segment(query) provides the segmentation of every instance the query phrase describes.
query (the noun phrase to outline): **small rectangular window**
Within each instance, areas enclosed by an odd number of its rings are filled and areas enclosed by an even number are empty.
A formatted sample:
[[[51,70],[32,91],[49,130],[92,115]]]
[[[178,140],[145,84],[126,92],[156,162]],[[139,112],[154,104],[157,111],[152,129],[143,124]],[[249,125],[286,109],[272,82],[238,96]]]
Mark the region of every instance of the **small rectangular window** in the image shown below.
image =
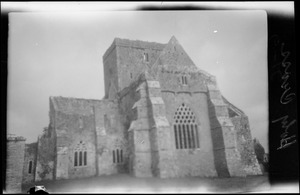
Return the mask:
[[[196,138],[196,147],[199,148],[200,147],[199,142],[198,128],[196,124],[195,126],[195,130]]]
[[[113,163],[115,163],[115,150],[113,150]]]
[[[113,157],[113,163],[122,163],[123,161],[123,150],[121,149],[117,149],[112,151]]]
[[[181,79],[181,81],[183,85],[187,85],[187,77],[186,76],[182,76]]]
[[[74,166],[78,166],[78,160],[77,162],[78,158],[78,152],[76,151],[74,155]]]
[[[82,166],[82,151],[80,151],[79,154],[79,166]]]
[[[87,153],[88,152],[84,151],[84,165],[87,165]]]
[[[121,162],[119,160],[119,150],[117,148],[117,163]]]
[[[148,62],[149,60],[149,58],[148,53],[144,53],[144,61]]]
[[[32,161],[29,161],[29,168],[28,173],[31,174],[32,172]]]
[[[120,162],[123,162],[123,152],[124,151],[120,150]]]

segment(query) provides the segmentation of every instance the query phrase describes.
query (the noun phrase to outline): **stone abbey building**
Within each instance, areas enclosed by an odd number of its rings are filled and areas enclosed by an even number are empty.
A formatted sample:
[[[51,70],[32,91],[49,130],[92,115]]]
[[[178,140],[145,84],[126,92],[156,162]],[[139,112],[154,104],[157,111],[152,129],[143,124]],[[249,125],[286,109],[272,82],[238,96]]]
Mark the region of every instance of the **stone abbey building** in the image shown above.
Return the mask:
[[[139,177],[158,177],[162,178],[195,176],[208,177],[224,177],[253,175],[262,174],[254,150],[248,119],[245,113],[226,100],[221,94],[216,82],[216,78],[197,67],[174,36],[166,44],[116,38],[103,56],[105,91],[105,97],[101,100],[58,97],[50,97],[49,126],[39,138],[37,143],[26,145],[23,173],[23,182],[58,179],[67,179],[96,176],[120,173],[127,173]]]

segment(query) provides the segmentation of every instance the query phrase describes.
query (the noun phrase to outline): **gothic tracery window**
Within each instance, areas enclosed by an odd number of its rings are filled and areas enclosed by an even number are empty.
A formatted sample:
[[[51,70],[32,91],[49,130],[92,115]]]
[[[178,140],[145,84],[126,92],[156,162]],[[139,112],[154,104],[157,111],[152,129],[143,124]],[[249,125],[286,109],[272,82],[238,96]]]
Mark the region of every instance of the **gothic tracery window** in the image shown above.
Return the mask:
[[[191,149],[198,148],[200,147],[199,142],[199,137],[198,126],[196,122],[196,118],[195,115],[191,109],[183,103],[183,104],[178,107],[175,113],[174,118],[174,123],[173,127],[174,129],[175,141],[176,149]]]
[[[77,145],[74,152],[74,165],[75,167],[86,166],[87,164],[87,149],[85,145],[86,144],[82,142],[81,140],[79,144],[77,144]]]

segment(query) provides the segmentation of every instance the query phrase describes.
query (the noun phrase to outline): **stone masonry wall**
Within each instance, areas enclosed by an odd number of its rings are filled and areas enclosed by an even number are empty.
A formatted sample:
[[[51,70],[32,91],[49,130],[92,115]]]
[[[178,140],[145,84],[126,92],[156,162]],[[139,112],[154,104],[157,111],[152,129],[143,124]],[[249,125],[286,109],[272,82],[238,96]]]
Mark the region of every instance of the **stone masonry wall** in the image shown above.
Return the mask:
[[[110,49],[108,54],[103,56],[103,64],[104,74],[105,94],[105,98],[114,99],[114,97],[116,94],[119,88],[118,77],[117,56],[117,51],[115,46],[113,44],[111,51]]]
[[[245,171],[247,175],[255,175],[262,174],[260,167],[255,154],[252,137],[251,134],[249,124],[248,117],[243,115],[244,116],[236,116],[231,118],[237,132],[237,147],[239,152],[241,156],[241,160],[243,168]]]
[[[93,100],[70,98],[57,97],[53,99],[56,118],[55,122],[57,135],[57,148],[58,152],[57,157],[57,163],[56,178],[58,179],[90,177],[96,175],[108,175],[128,171],[128,158],[127,141],[122,120],[119,110],[118,101],[109,99],[97,100]],[[74,154],[77,146],[80,142],[84,143],[87,150],[87,166],[75,166],[74,161]]]
[[[56,144],[55,135],[52,128],[48,128],[43,133],[38,139],[37,146],[37,159],[36,166],[35,181],[48,180],[53,180],[54,178],[54,172],[55,168],[54,165],[56,157],[55,154],[55,149],[56,151],[55,144]]]
[[[119,92],[130,85],[132,82],[136,81],[139,76],[146,68],[151,66],[155,61],[158,57],[161,51],[165,45],[159,43],[140,41],[133,41],[125,39],[115,38],[111,46],[107,50],[103,56],[104,71],[105,83],[105,97],[108,98],[113,99],[116,92]],[[115,82],[112,87],[111,81]],[[147,55],[147,59],[145,59],[145,55]]]
[[[144,80],[140,77],[136,82],[132,83],[129,87],[121,91],[119,95],[120,109],[121,122],[124,127],[125,137],[128,141],[128,169],[129,173],[135,176],[140,177],[152,177],[151,168],[151,157],[149,145],[149,134],[147,131],[148,129],[147,106],[144,98],[145,96],[144,90],[140,91],[142,85],[144,85]]]
[[[10,136],[7,139],[7,156],[6,161],[7,159],[6,166],[6,177],[5,192],[10,193],[20,193],[22,189],[22,178],[23,168],[25,149],[25,138],[22,137]]]
[[[127,146],[128,144],[125,133],[123,125],[121,123],[122,119],[119,113],[119,105],[117,101],[107,100],[104,99],[101,106],[95,107],[95,125],[97,137],[97,150],[96,154],[97,166],[97,175],[107,175],[125,172],[128,172],[128,153]]]
[[[152,170],[152,174],[157,177],[164,178],[175,177],[177,176],[178,168],[176,165],[175,160],[173,148],[173,142],[171,134],[172,133],[172,129],[168,120],[166,116],[166,107],[162,97],[160,82],[150,77],[148,77],[146,81],[147,87],[147,92],[149,109],[148,110],[149,123],[150,127],[149,132],[150,143],[152,163],[151,166]]]
[[[177,175],[181,177],[186,176],[216,176],[216,172],[214,162],[213,149],[210,128],[210,122],[208,116],[208,108],[205,81],[201,72],[179,71],[181,70],[173,71],[166,68],[159,72],[159,77],[161,85],[162,96],[166,107],[166,115],[168,120],[171,125],[172,129],[170,138],[172,142],[173,150],[177,167]],[[175,136],[173,126],[175,123],[174,115],[178,108],[183,103],[189,107],[190,107],[196,116],[196,120],[199,132],[199,140],[200,148],[194,149],[175,149]],[[187,78],[188,84],[184,86],[181,82],[181,78],[184,74]]]
[[[26,144],[25,147],[25,154],[23,170],[23,184],[32,183],[34,182],[35,177],[36,161],[37,147],[37,143],[32,143],[30,144]]]
[[[158,57],[161,51],[161,49],[157,48],[149,48],[144,46],[138,47],[122,46],[118,46],[117,49],[118,72],[118,76],[119,90],[121,90],[126,87],[127,87],[139,77],[139,75],[152,65]],[[148,60],[144,60],[144,55],[148,55]]]
[[[96,138],[95,125],[94,106],[100,105],[100,101],[94,100],[89,100],[70,98],[57,97],[52,99],[55,109],[55,119],[56,145],[56,152],[55,173],[56,179],[67,179],[87,177],[96,175]],[[79,152],[87,152],[87,165],[79,165],[79,158],[78,156],[78,166],[75,165],[75,153],[77,151],[79,156]]]
[[[236,130],[233,125],[228,113],[228,106],[224,103],[220,92],[216,84],[207,84],[208,92],[208,96],[209,112],[211,127],[214,152],[215,159],[214,157],[215,164],[219,177],[246,176],[246,173],[243,169],[241,161],[240,153],[238,152],[237,145],[238,140],[237,139]]]

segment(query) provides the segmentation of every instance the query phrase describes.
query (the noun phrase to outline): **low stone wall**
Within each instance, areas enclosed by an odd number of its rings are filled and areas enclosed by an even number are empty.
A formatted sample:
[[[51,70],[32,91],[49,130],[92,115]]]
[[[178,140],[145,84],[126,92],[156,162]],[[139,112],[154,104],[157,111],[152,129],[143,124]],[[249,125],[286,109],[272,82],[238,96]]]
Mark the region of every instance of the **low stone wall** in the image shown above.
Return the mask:
[[[7,156],[6,161],[7,159],[6,166],[6,180],[5,189],[4,191],[8,193],[20,193],[22,189],[22,178],[25,149],[25,141],[26,139],[22,137],[13,136],[9,136],[7,139]]]

